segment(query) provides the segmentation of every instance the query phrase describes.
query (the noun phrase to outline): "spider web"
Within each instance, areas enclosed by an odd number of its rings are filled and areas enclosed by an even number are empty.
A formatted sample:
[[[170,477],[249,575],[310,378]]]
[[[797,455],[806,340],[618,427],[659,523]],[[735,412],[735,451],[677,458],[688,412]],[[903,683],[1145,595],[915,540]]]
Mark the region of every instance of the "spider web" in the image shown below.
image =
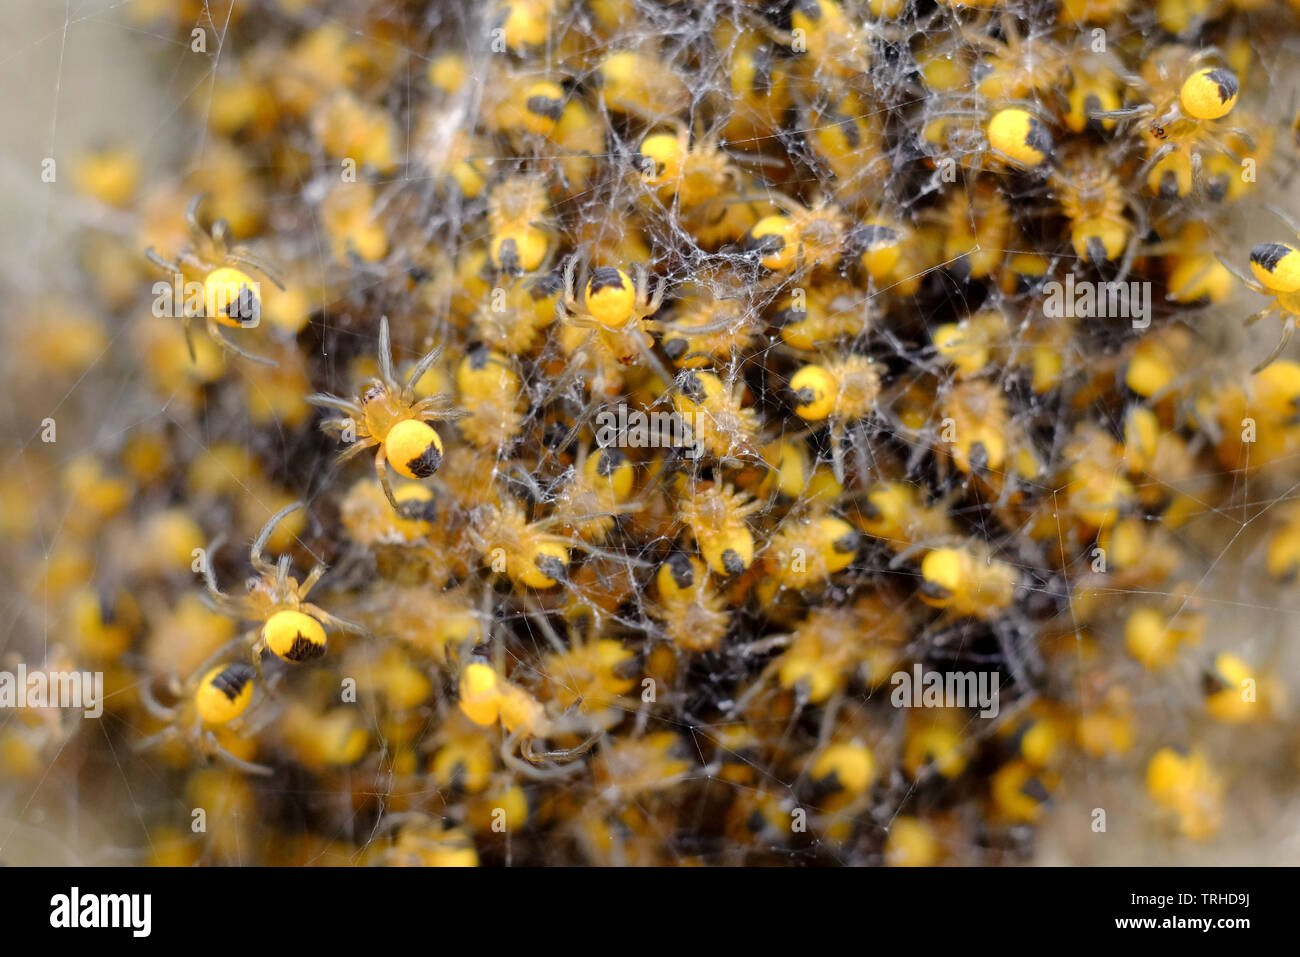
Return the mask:
[[[139,551],[151,518],[184,507],[210,542],[226,534],[212,561],[225,590],[240,594],[249,543],[264,520],[289,499],[306,502],[307,524],[291,539],[296,575],[322,560],[332,566],[313,599],[344,614],[362,608],[376,577],[372,556],[340,530],[339,503],[367,469],[364,459],[341,466],[313,416],[250,411],[293,390],[232,362],[207,385],[159,375],[136,326],[147,317],[146,279],[114,307],[85,263],[91,237],[134,244],[142,214],[90,201],[70,188],[73,157],[106,139],[129,142],[144,162],[143,184],[190,192],[224,170],[235,142],[262,213],[251,243],[268,261],[293,264],[318,306],[297,340],[266,329],[259,340],[315,390],[350,396],[360,381],[353,368],[375,352],[379,315],[391,315],[399,365],[440,342],[463,351],[471,337],[447,321],[450,293],[409,284],[432,250],[453,260],[491,238],[482,203],[448,191],[444,132],[478,126],[499,78],[485,23],[439,3],[408,17],[399,4],[67,2],[62,9],[8,10],[0,71],[32,101],[6,104],[3,159],[14,203],[0,257],[7,304],[3,430],[5,633],[0,650],[34,665],[69,647],[68,589],[53,588],[50,568],[71,555],[87,556],[93,590],[139,598],[143,630],[120,660],[121,678],[102,721],[36,726],[36,766],[0,779],[0,859],[22,863],[144,863],[178,854],[202,863],[275,861],[279,834],[301,863],[362,862],[413,812],[462,825],[483,801],[394,768],[393,716],[373,688],[381,651],[346,643],[310,676],[282,676],[264,710],[266,748],[274,757],[284,703],[351,676],[363,690],[354,709],[369,746],[355,767],[317,772],[281,764],[266,782],[196,765],[134,750],[153,729],[134,702],[141,683],[159,676],[147,637],[200,582],[190,573],[151,574]],[[1156,486],[1197,502],[1176,538],[1179,569],[1166,583],[1107,591],[1114,608],[1079,624],[1068,591],[1088,566],[1088,548],[1058,519],[1058,541],[1071,558],[1052,570],[1043,544],[1007,522],[981,484],[935,461],[933,428],[902,425],[908,385],[951,395],[958,376],[935,352],[927,331],[992,306],[1020,332],[1033,329],[1025,303],[961,275],[961,261],[982,246],[925,268],[917,296],[896,296],[888,283],[855,290],[871,322],[840,347],[886,363],[882,410],[846,432],[849,471],[896,478],[932,499],[951,495],[954,525],[1022,573],[1022,605],[1037,595],[1061,607],[1050,628],[1096,634],[1102,660],[1085,659],[1082,644],[1041,679],[1008,682],[1004,723],[1044,695],[1078,705],[1090,673],[1132,692],[1139,739],[1123,758],[1099,760],[1071,750],[1051,807],[1034,829],[990,822],[986,796],[1001,723],[962,718],[976,761],[957,781],[908,779],[897,766],[905,723],[880,689],[852,682],[829,702],[785,713],[759,644],[791,630],[752,605],[734,614],[721,650],[680,657],[652,707],[627,702],[613,737],[634,741],[669,730],[690,771],[635,792],[594,778],[605,747],[562,783],[523,781],[534,815],[504,836],[474,831],[484,862],[876,863],[892,823],[903,813],[932,821],[948,862],[1295,863],[1294,737],[1285,726],[1215,727],[1203,717],[1201,674],[1215,651],[1228,648],[1276,676],[1296,698],[1295,597],[1266,573],[1261,546],[1300,486],[1292,456],[1256,472],[1199,455],[1196,471]],[[292,169],[247,138],[213,132],[214,98],[260,50],[284,57],[293,41],[323,28],[336,28],[388,72],[367,94],[394,119],[401,154],[394,174],[362,173],[390,222],[390,254],[377,264],[335,259],[321,209],[339,168],[299,121],[288,137],[305,158]],[[598,41],[579,3],[562,11],[538,70],[559,66],[609,132],[588,182],[545,210],[569,238],[602,223],[613,242],[635,221],[652,252],[651,271],[673,298],[688,281],[720,296],[737,293],[727,276],[746,276],[749,308],[766,313],[798,282],[768,283],[739,248],[705,248],[680,226],[672,202],[649,201],[633,173],[646,123],[615,114],[594,94]],[[731,4],[705,0],[692,6],[636,2],[637,21],[619,39],[691,78],[684,118],[694,139],[727,134],[713,99],[725,86],[729,48],[706,52],[718,23],[747,23]],[[858,594],[879,589],[909,621],[908,660],[1012,664],[983,628],[958,629],[919,602],[915,564],[893,567],[891,550],[873,540],[809,608],[839,606]],[[885,166],[881,201],[911,225],[924,222],[975,179],[934,179],[910,132],[934,105],[901,70],[877,67]],[[1160,745],[1202,743],[1230,784],[1224,831],[1205,846],[1171,837],[1140,793],[1146,758]],[[1122,437],[1122,403],[1079,411],[1025,390],[1024,342],[1013,340],[1004,359],[980,375],[1012,399],[1010,423],[1052,468],[1020,490],[1057,507],[1065,490],[1054,476],[1074,427],[1083,420]],[[756,198],[788,194],[807,206],[836,191],[836,178],[809,142],[822,124],[803,111],[779,131],[726,142]],[[579,637],[519,595],[477,584],[498,659],[521,686],[567,685],[542,662]],[[1160,315],[1149,334],[1182,322],[1193,332],[1197,376],[1211,389],[1242,380],[1274,331],[1240,332],[1258,297],[1244,291],[1211,308]],[[771,439],[797,437],[829,465],[830,435],[802,427],[790,412],[788,376],[798,357],[775,335],[758,335],[752,347],[715,367],[727,385],[747,389]],[[120,475],[122,448],[140,434],[160,437],[174,461],[99,529],[80,528],[87,504],[68,493],[68,467],[89,459]],[[809,792],[812,755],[848,726],[865,728],[881,769],[869,801],[838,810]],[[1122,653],[1123,614],[1142,603],[1205,614],[1206,640],[1154,674]],[[1002,252],[1049,250],[1055,271],[1080,270],[1041,184],[1011,176],[1003,182],[1026,243],[1005,235]],[[498,450],[497,482],[544,514],[569,476],[560,455],[513,443]],[[531,424],[548,408],[566,412],[577,432],[598,410],[578,382],[558,385],[543,369],[566,358],[550,338],[521,368]],[[620,530],[586,565],[633,571],[639,582],[686,536]],[[647,659],[664,638],[651,589],[639,586],[603,625]],[[1258,112],[1282,118],[1295,103],[1294,37],[1261,50]],[[456,712],[452,670],[421,661],[434,689],[401,733],[427,751]],[[491,154],[472,154],[489,175],[544,176],[573,154],[518,149],[499,137]],[[1215,217],[1217,245],[1230,256],[1261,240],[1259,190]],[[1091,328],[1067,341],[1063,378],[1076,380],[1134,343]],[[456,96],[438,100],[424,73],[447,50],[465,51],[469,81]],[[249,450],[258,467],[248,471],[214,460],[223,491],[193,495],[193,471],[232,444]],[[769,809],[809,811],[807,834],[735,830],[735,822]],[[765,500],[754,522],[768,537],[810,502]],[[939,37],[972,19],[941,6],[926,22]],[[600,848],[576,826],[585,813],[605,822],[614,840]],[[63,362],[54,347],[96,328],[85,354]],[[206,833],[189,827],[200,789],[210,821]],[[1175,222],[1208,214],[1199,200],[1167,213]],[[36,172],[45,156],[58,160],[58,181],[45,185]],[[1093,807],[1110,810],[1109,832],[1088,831]],[[731,744],[737,729],[761,742],[754,755]],[[0,713],[0,732],[16,730],[24,714]],[[46,416],[58,423],[57,442],[40,440]],[[207,52],[192,52],[188,35],[204,30]],[[1235,25],[1207,30],[1207,38],[1232,39]],[[516,782],[498,763],[493,786]],[[88,327],[51,320],[86,313]],[[1269,172],[1286,182],[1287,164],[1277,159]],[[655,487],[642,462],[638,488]],[[792,156],[787,170],[762,159]]]

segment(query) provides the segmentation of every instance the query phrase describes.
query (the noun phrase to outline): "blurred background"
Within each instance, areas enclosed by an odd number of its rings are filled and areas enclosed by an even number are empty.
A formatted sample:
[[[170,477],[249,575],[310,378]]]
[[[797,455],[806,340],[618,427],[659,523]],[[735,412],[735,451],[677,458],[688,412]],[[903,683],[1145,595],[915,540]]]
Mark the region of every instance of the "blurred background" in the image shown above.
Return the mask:
[[[0,244],[0,327],[16,322],[18,308],[54,294],[74,300],[90,294],[77,265],[77,237],[88,225],[112,230],[111,215],[79,199],[70,186],[77,154],[118,140],[132,143],[143,156],[145,178],[203,163],[202,117],[221,53],[195,54],[163,24],[141,25],[150,4],[137,0],[0,0]],[[1224,831],[1210,843],[1196,844],[1155,827],[1141,778],[1078,759],[1065,772],[1065,784],[1039,831],[1037,861],[1043,864],[1300,864],[1300,793],[1295,786],[1300,749],[1293,717],[1269,727],[1229,728],[1198,722],[1194,730],[1216,755],[1231,755]],[[147,829],[141,804],[157,798],[120,770],[107,736],[88,726],[40,775],[20,783],[0,781],[0,860],[14,864],[103,864],[143,862],[159,836]],[[1293,488],[1242,488],[1240,514],[1223,514],[1212,537],[1232,541],[1227,551],[1206,546],[1208,572],[1197,588],[1207,616],[1208,649],[1231,646],[1266,664],[1284,681],[1292,702],[1300,702],[1300,598],[1294,589],[1273,584],[1263,572],[1255,515],[1271,503],[1294,497]],[[58,409],[61,449],[106,443],[158,411],[107,359],[64,388]],[[1170,741],[1184,739],[1199,691],[1196,669],[1149,686],[1137,705],[1144,728],[1168,726]],[[49,611],[12,583],[1,586],[0,653],[16,650],[48,633]],[[1208,315],[1206,335],[1261,355],[1275,341],[1276,325],[1264,322],[1249,347],[1232,316],[1246,316],[1256,308],[1249,293]],[[0,403],[0,439],[5,455],[35,440],[40,425],[12,395]],[[1295,104],[1294,80],[1270,93],[1279,112]],[[1107,809],[1108,831],[1097,835],[1090,828],[1092,808]],[[27,493],[37,497],[50,475],[29,474]],[[42,163],[55,160],[56,182],[42,183]],[[9,357],[0,357],[10,382],[21,376]],[[1284,199],[1300,212],[1294,189]],[[1236,213],[1243,218],[1258,214],[1244,205]],[[11,498],[0,509],[23,508]]]

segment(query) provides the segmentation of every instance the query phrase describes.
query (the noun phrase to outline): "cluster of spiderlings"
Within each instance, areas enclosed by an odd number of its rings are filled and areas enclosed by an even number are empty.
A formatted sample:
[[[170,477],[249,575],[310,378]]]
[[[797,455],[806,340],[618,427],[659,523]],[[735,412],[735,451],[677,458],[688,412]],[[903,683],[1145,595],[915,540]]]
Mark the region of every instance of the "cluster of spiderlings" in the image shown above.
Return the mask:
[[[142,861],[418,863],[962,863],[1025,860],[1048,813],[1074,813],[1073,830],[1098,832],[1096,777],[1135,778],[1147,801],[1108,810],[1181,840],[1213,840],[1223,829],[1227,789],[1253,787],[1219,724],[1263,727],[1285,715],[1284,686],[1204,595],[1211,567],[1247,526],[1271,535],[1245,569],[1286,581],[1300,569],[1300,512],[1284,504],[1300,447],[1300,365],[1231,339],[1238,282],[1269,295],[1288,332],[1300,311],[1300,252],[1283,242],[1237,245],[1227,226],[1278,197],[1293,165],[1290,118],[1278,114],[1296,3],[1099,0],[953,4],[907,0],[497,0],[479,5],[288,0],[243,4],[129,2],[147,28],[221,38],[187,173],[142,175],[129,145],[84,156],[75,180],[101,215],[80,241],[84,296],[36,304],[11,333],[23,410],[63,430],[52,444],[33,439],[0,476],[6,576],[48,620],[19,621],[51,649],[31,669],[103,671],[107,685],[103,731],[36,708],[0,725],[0,761],[9,779],[34,782],[65,748],[130,780]],[[48,409],[109,351],[137,373],[142,423],[112,436],[94,434],[95,407]],[[1000,697],[995,718],[968,702],[899,708],[893,690],[915,670],[990,678]]]

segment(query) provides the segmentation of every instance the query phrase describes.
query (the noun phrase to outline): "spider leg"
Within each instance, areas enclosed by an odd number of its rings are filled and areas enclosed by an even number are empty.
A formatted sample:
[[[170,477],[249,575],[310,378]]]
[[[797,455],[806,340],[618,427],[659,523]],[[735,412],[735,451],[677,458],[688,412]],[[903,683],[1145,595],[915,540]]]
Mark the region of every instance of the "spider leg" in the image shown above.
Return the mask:
[[[655,328],[661,331],[674,332],[689,336],[708,336],[719,332],[737,330],[744,326],[753,324],[750,316],[723,313],[720,317],[707,323],[691,325],[659,320],[655,321]]]
[[[963,542],[959,536],[953,535],[943,535],[920,542],[915,542],[896,553],[889,563],[889,569],[894,570],[899,568],[909,560],[918,554],[932,550],[936,548],[960,546]]]
[[[386,385],[391,387],[396,385],[397,381],[394,369],[392,355],[390,329],[387,315],[381,317],[378,346],[378,360],[381,377]]]
[[[1128,207],[1133,214],[1134,222],[1133,228],[1136,237],[1143,237],[1150,233],[1150,217],[1145,204],[1131,200]],[[1122,221],[1122,212],[1120,216]]]
[[[443,346],[439,345],[421,357],[409,374],[401,391],[401,398],[405,401],[409,401],[417,384],[429,370],[441,354]]]
[[[402,505],[395,499],[388,473],[383,446],[380,444],[375,460],[375,468],[377,476],[387,499],[394,510],[400,516],[407,518],[414,517],[403,511]]]
[[[983,17],[968,24],[956,23],[954,27],[963,40],[974,46],[982,47],[988,52],[995,53],[1004,52],[1006,44],[995,37],[989,35],[983,31],[988,28],[991,21],[988,17]]]
[[[207,593],[219,610],[232,615],[242,615],[245,610],[243,604],[237,599],[222,592],[218,586],[212,564],[212,555],[220,548],[224,541],[224,536],[220,536],[207,546],[202,559],[201,568]]]
[[[634,283],[634,301],[639,304],[648,302],[648,271],[643,263],[637,263],[633,269]]]
[[[176,726],[172,725],[152,735],[145,737],[135,744],[135,750],[139,752],[148,751],[161,744],[174,739],[180,732]]]
[[[305,599],[329,568],[323,563],[318,563],[312,569],[306,577],[298,587],[298,598]]]
[[[569,777],[580,765],[562,766],[550,766],[545,768],[530,764],[526,761],[518,757],[508,748],[507,743],[503,742],[500,752],[503,763],[523,778],[536,781],[552,781]]]
[[[642,356],[650,367],[652,372],[660,379],[666,389],[671,387],[676,379],[663,365],[653,351],[653,339],[647,335],[643,338],[639,336],[635,337],[638,348]]]
[[[230,753],[216,738],[215,733],[208,729],[203,736],[201,748],[210,756],[215,756],[224,763],[245,773],[264,777],[272,775],[274,771],[271,767],[243,760]]]
[[[1018,53],[1021,49],[1021,38],[1016,19],[1009,13],[1003,12],[1000,18],[1001,31],[1003,35],[1003,43],[1012,54]]]
[[[183,249],[178,255],[178,262],[193,269],[206,272],[213,268],[198,255],[193,251],[189,249]]]
[[[184,215],[185,221],[189,227],[196,235],[203,236],[205,235],[204,231],[198,222],[197,213],[199,207],[208,197],[207,192],[199,192],[188,202]]]
[[[634,513],[640,507],[635,503],[625,503],[612,506],[605,510],[590,511],[578,514],[551,515],[531,523],[532,528],[539,531],[566,525],[576,526],[604,518],[611,518],[617,515]],[[577,543],[582,540],[559,535],[549,535],[550,538],[568,547],[580,547]]]
[[[306,612],[319,620],[324,624],[339,630],[360,635],[371,635],[370,631],[365,625],[331,614],[313,603],[305,603],[302,607]]]
[[[597,329],[604,328],[601,324],[591,317],[580,315],[570,312],[560,315],[557,309],[557,316],[564,322],[577,328],[590,329]],[[557,306],[562,305],[557,302]]]
[[[1136,228],[1128,241],[1124,255],[1121,261],[1119,271],[1115,280],[1116,283],[1123,283],[1128,277],[1139,250],[1141,234]]]
[[[341,463],[349,460],[356,455],[379,443],[372,436],[367,438],[351,442],[339,454],[337,461]],[[333,419],[322,423],[322,428],[328,426],[341,428],[349,424],[351,420],[343,420]],[[341,433],[339,437],[342,440]]]
[[[986,112],[982,110],[971,108],[965,108],[951,107],[946,109],[930,112],[924,116],[929,121],[941,118],[970,118],[983,120],[986,116]]]
[[[175,273],[179,273],[182,271],[179,262],[171,261],[165,259],[155,251],[154,247],[150,246],[145,250],[144,254],[147,260],[164,271]]]
[[[779,191],[772,191],[767,198],[769,202],[779,207],[784,213],[793,218],[803,213],[805,209],[802,205],[796,202],[783,192]]]
[[[1248,327],[1252,326],[1261,320],[1273,313],[1278,307],[1278,303],[1274,303],[1269,306],[1261,310],[1244,320],[1244,325]]]
[[[284,507],[274,514],[262,528],[250,549],[250,559],[253,566],[259,571],[268,574],[274,574],[276,569],[263,556],[263,551],[273,531],[284,518],[291,513],[304,507],[304,502],[298,501]]]
[[[1143,104],[1138,106],[1116,110],[1088,110],[1086,115],[1090,119],[1104,120],[1109,119],[1120,120],[1140,117],[1154,113],[1155,109],[1152,104]]]
[[[257,680],[262,683],[266,683],[266,679],[262,661],[266,651],[266,645],[260,629],[247,634],[244,639],[249,644],[249,652],[252,664],[257,674]]]
[[[1158,149],[1144,162],[1135,175],[1135,181],[1145,181],[1150,171],[1164,159],[1173,153],[1178,148],[1172,143],[1166,143]],[[1194,176],[1194,180],[1200,178]],[[1200,154],[1192,154],[1196,156]]]
[[[153,692],[152,681],[147,677],[139,684],[138,689],[141,703],[150,715],[161,720],[170,722],[176,719],[179,709],[175,707],[167,707],[158,702]]]
[[[598,731],[587,738],[584,742],[572,748],[551,750],[536,752],[532,748],[532,739],[525,739],[521,746],[521,752],[525,759],[531,762],[538,763],[542,761],[557,761],[561,763],[569,763],[581,757],[590,751],[600,739],[602,732]]]
[[[1268,295],[1272,292],[1265,287],[1252,277],[1247,276],[1232,263],[1220,254],[1216,253],[1216,258],[1219,262],[1225,268],[1239,281],[1248,288],[1257,293]]]
[[[411,408],[412,416],[420,419],[445,420],[454,420],[469,417],[472,413],[467,410],[456,408],[446,408],[451,401],[450,396],[442,393],[419,400]]]
[[[215,585],[208,584],[206,592],[209,607],[218,612],[239,620],[247,619],[249,615],[249,610],[244,600],[230,596],[215,590]]]
[[[649,299],[646,309],[646,315],[652,315],[657,312],[661,308],[665,292],[666,282],[662,279],[656,277],[655,284],[655,289],[653,294]],[[646,292],[649,290],[643,285],[640,291],[638,301],[644,301]],[[642,276],[645,277],[645,269],[643,265],[640,268]],[[648,280],[643,280],[643,282],[648,282]]]
[[[331,408],[348,413],[358,419],[364,415],[364,411],[359,404],[333,395],[322,393],[314,393],[305,398],[305,402],[318,407]]]
[[[249,267],[264,275],[279,289],[283,291],[285,287],[276,270],[268,266],[265,262],[242,246],[234,246],[226,252],[226,259],[238,265]]]
[[[250,361],[273,368],[278,367],[279,363],[275,360],[247,352],[228,339],[222,332],[219,324],[211,317],[207,317],[206,322],[209,334],[222,349],[240,356]]]
[[[228,657],[232,652],[247,643],[247,636],[239,636],[223,644],[209,655],[194,671],[194,675],[201,676],[223,659]]]
[[[566,766],[547,765],[543,766],[535,765],[515,755],[515,748],[522,737],[518,729],[503,740],[500,750],[500,754],[504,764],[522,776],[537,781],[554,780],[569,776],[582,765],[576,763]]]
[[[1300,222],[1288,213],[1276,205],[1269,205],[1267,208],[1270,212],[1286,225],[1298,236],[1300,236]]]
[[[845,473],[843,446],[841,431],[833,422],[830,426],[830,442],[832,457],[832,471],[836,481],[843,485]]]
[[[518,483],[528,489],[534,501],[546,501],[546,493],[532,472],[526,469],[519,463],[513,463],[506,471],[507,478]]]
[[[564,273],[564,295],[557,303],[557,314],[559,306],[563,302],[569,309],[576,309],[575,287],[574,282],[579,258],[576,254],[569,257],[566,263]]]
[[[1248,131],[1238,127],[1231,127],[1218,129],[1212,140],[1212,144],[1215,148],[1231,157],[1239,163],[1243,161],[1243,157],[1235,150],[1226,145],[1221,139],[1226,135],[1234,136],[1241,140],[1247,151],[1253,151],[1258,147],[1255,141]]]
[[[1294,333],[1296,325],[1295,317],[1291,315],[1285,321],[1279,342],[1270,354],[1252,370],[1252,374],[1257,374],[1278,358],[1290,341]]]
[[[767,684],[780,668],[780,658],[769,663],[760,673],[751,685],[744,692],[734,699],[731,706],[725,713],[729,719],[733,719],[743,713],[756,696],[764,690]],[[792,636],[784,635],[777,635],[763,640],[762,644],[774,644],[778,647],[786,647],[790,642]],[[756,642],[741,651],[746,654],[752,646],[760,644]],[[758,647],[754,651],[760,651]]]
[[[1200,49],[1189,58],[1186,62],[1187,67],[1192,68],[1207,60],[1216,60],[1221,62],[1226,62],[1226,58],[1221,50],[1215,45],[1209,45]]]
[[[546,614],[539,603],[532,596],[524,595],[524,602],[530,622],[537,625],[552,647],[559,654],[563,654],[567,651],[567,647],[546,618]]]
[[[224,217],[220,217],[214,221],[210,232],[210,236],[215,250],[224,256],[227,251],[227,238],[229,229],[229,225],[227,221]]]
[[[753,27],[763,33],[776,44],[789,47],[794,45],[796,39],[794,34],[790,31],[783,30],[777,27],[766,18],[751,12],[746,8],[740,8],[740,10],[746,19],[750,21]]]
[[[1210,274],[1211,269],[1213,268],[1212,264],[1207,263],[1190,278],[1187,283],[1187,287],[1194,287],[1205,280]],[[1166,301],[1176,301],[1173,292],[1166,293]]]
[[[567,364],[563,373],[552,382],[547,394],[537,405],[543,406],[565,390],[568,386],[582,375],[581,365],[591,357],[583,351],[588,342],[594,337],[590,332],[572,353],[573,361]],[[568,444],[580,431],[580,427],[576,426],[565,436],[564,444]],[[589,410],[594,410],[597,404],[593,402]]]

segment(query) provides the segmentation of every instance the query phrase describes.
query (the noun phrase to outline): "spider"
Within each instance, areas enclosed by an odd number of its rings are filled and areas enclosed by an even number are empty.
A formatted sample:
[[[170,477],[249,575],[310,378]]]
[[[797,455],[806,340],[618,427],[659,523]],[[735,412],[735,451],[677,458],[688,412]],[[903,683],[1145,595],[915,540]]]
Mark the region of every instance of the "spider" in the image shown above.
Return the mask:
[[[640,173],[642,182],[662,200],[670,203],[675,196],[685,210],[717,200],[724,191],[736,185],[739,176],[728,155],[720,146],[716,136],[699,137],[692,145],[690,128],[680,121],[673,121],[673,132],[654,132],[646,135],[639,148]]]
[[[1135,176],[1146,183],[1151,192],[1164,198],[1185,198],[1195,186],[1204,186],[1202,170],[1208,158],[1220,153],[1239,163],[1242,158],[1235,147],[1255,148],[1254,140],[1245,129],[1222,124],[1237,102],[1241,84],[1234,73],[1218,63],[1224,58],[1213,47],[1194,52],[1175,44],[1162,49],[1144,63],[1139,84],[1148,101],[1128,108],[1091,113],[1093,117],[1104,120],[1143,119],[1139,129],[1148,157]]]
[[[836,0],[800,0],[790,13],[791,30],[787,31],[776,27],[760,14],[747,14],[753,25],[776,43],[790,48],[809,63],[810,78],[823,85],[851,80],[864,75],[871,65],[871,40],[879,30],[878,25],[870,21],[864,22],[860,14],[853,11],[846,12]]]
[[[461,829],[430,818],[417,810],[388,814],[376,828],[376,837],[382,832],[393,832],[384,845],[372,844],[368,863],[377,866],[421,867],[425,866],[448,867],[471,867],[479,865],[473,840]]]
[[[1096,264],[1117,260],[1126,253],[1120,276],[1126,276],[1137,251],[1136,238],[1146,234],[1144,211],[1127,195],[1114,171],[1110,159],[1102,153],[1081,149],[1069,152],[1059,169],[1050,170],[1048,180],[1070,225],[1070,240],[1074,252],[1081,262]],[[1131,222],[1124,213],[1132,209],[1137,224]]]
[[[410,503],[399,503],[395,497],[388,476],[387,465],[406,478],[418,480],[432,475],[441,463],[444,451],[442,440],[429,421],[462,418],[468,412],[450,408],[450,397],[442,392],[416,401],[415,388],[440,355],[440,347],[429,352],[416,363],[403,384],[399,384],[393,362],[387,316],[381,318],[378,355],[380,378],[371,380],[364,392],[354,401],[323,393],[310,394],[305,400],[311,404],[341,411],[343,416],[324,420],[320,428],[352,444],[341,454],[340,460],[346,460],[376,445],[375,469],[386,497],[399,516],[407,519],[418,518]]]
[[[845,437],[852,434],[853,425],[873,413],[880,395],[883,367],[864,356],[852,354],[829,360],[824,364],[811,363],[800,368],[790,380],[790,389],[796,401],[795,414],[812,424],[826,421],[829,427],[832,455],[832,472],[836,480],[843,483],[845,474],[843,446]]]
[[[281,509],[263,527],[250,549],[250,563],[259,576],[248,579],[248,594],[240,599],[227,595],[218,588],[210,557],[221,542],[214,543],[208,550],[209,558],[202,563],[207,592],[218,610],[234,618],[263,623],[252,643],[252,660],[260,672],[263,651],[269,648],[277,657],[290,662],[302,662],[324,655],[327,643],[326,626],[358,634],[366,634],[364,626],[333,615],[305,599],[328,568],[324,563],[317,563],[301,583],[290,575],[290,556],[282,555],[274,565],[263,556],[263,549],[277,525],[288,515],[304,506],[297,501]]]
[[[971,172],[1039,169],[1052,158],[1054,144],[1047,119],[1038,105],[1027,100],[1009,100],[996,106],[982,103],[972,106],[959,103],[950,106],[939,103],[942,108],[930,113],[924,126],[923,139],[933,149],[932,160],[937,164],[952,160]]]
[[[625,366],[634,365],[644,357],[663,382],[672,382],[672,376],[667,373],[651,351],[654,341],[647,330],[663,328],[662,324],[648,318],[661,308],[665,291],[665,283],[658,282],[652,294],[649,289],[649,277],[644,265],[638,264],[634,269],[635,280],[619,268],[607,266],[597,267],[583,285],[584,293],[580,302],[575,295],[575,282],[578,257],[569,258],[565,268],[563,297],[556,302],[556,315],[560,320],[577,327],[595,330],[602,344]]]
[[[806,206],[779,192],[773,192],[765,199],[783,211],[763,217],[755,223],[746,236],[743,244],[746,251],[757,255],[758,261],[765,269],[782,276],[802,273],[805,268],[832,264],[839,259],[847,244],[851,226],[849,218],[840,208],[825,198],[818,199],[810,206]]]
[[[143,751],[183,736],[208,759],[216,758],[245,773],[266,776],[272,773],[272,768],[241,759],[227,750],[218,734],[236,733],[244,729],[243,717],[254,697],[256,686],[256,668],[244,662],[216,663],[243,640],[237,640],[218,649],[183,686],[173,677],[168,686],[169,693],[177,699],[176,705],[164,706],[158,701],[148,680],[140,684],[141,702],[151,715],[169,723],[166,728],[140,741],[136,749]]]
[[[597,743],[603,731],[598,728],[593,731],[569,714],[577,705],[571,705],[559,719],[551,719],[544,705],[525,689],[507,680],[485,658],[475,658],[468,662],[459,679],[459,708],[478,726],[491,727],[500,721],[504,736],[499,752],[504,764],[517,773],[532,780],[545,780],[563,777],[581,769],[580,759]],[[588,733],[587,738],[575,747],[537,751],[533,745],[549,736],[577,731]]]
[[[207,194],[199,193],[191,199],[185,211],[185,218],[195,242],[183,248],[175,261],[166,260],[150,246],[145,252],[146,258],[156,266],[176,276],[183,276],[185,266],[202,274],[202,312],[201,317],[189,302],[174,305],[181,313],[191,361],[196,361],[190,320],[204,317],[209,335],[221,348],[254,362],[274,367],[278,364],[273,360],[244,351],[221,333],[221,326],[236,328],[254,328],[259,324],[262,311],[262,298],[257,284],[243,268],[250,268],[264,275],[280,289],[285,288],[273,270],[240,245],[227,245],[228,224],[225,219],[216,219],[209,233],[199,224],[197,212]]]
[[[1062,82],[1068,66],[1068,55],[1050,36],[1036,35],[1031,31],[1021,32],[1018,19],[1014,15],[1003,12],[998,20],[1001,38],[983,32],[982,25],[958,26],[957,31],[961,38],[980,51],[972,71],[975,93],[992,101],[1032,97],[1039,92],[1054,89]]]
[[[488,200],[488,220],[490,228],[490,254],[493,266],[507,275],[542,273],[552,257],[555,247],[555,231],[548,219],[549,200],[542,181],[526,176],[513,176],[505,179],[492,190]]]
[[[1271,353],[1252,370],[1252,374],[1262,371],[1278,358],[1293,336],[1300,313],[1300,271],[1295,267],[1300,258],[1295,248],[1284,243],[1261,243],[1252,248],[1250,255],[1251,268],[1254,278],[1246,275],[1232,263],[1221,257],[1219,261],[1245,286],[1255,292],[1274,297],[1272,302],[1245,320],[1245,325],[1250,326],[1275,312],[1284,320],[1281,339]],[[1278,208],[1269,206],[1270,211],[1300,236],[1300,223]]]

